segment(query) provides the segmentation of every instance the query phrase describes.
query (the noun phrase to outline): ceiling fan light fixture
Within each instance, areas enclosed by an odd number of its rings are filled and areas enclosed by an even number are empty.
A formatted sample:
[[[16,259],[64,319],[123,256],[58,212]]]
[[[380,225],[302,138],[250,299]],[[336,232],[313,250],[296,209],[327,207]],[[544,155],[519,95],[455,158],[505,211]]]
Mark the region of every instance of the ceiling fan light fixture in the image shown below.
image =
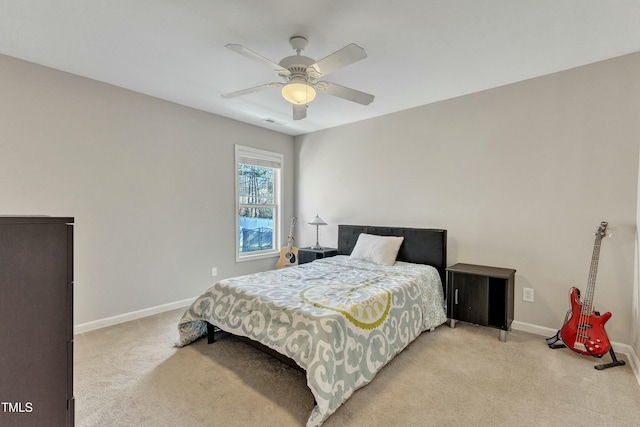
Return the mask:
[[[270,83],[220,95],[224,98],[233,98],[277,87],[281,88],[281,94],[293,107],[293,120],[300,120],[306,118],[308,104],[314,100],[318,92],[337,97],[363,105],[367,105],[374,101],[374,96],[369,94],[325,81],[312,82],[333,72],[367,57],[366,53],[362,47],[352,43],[318,61],[301,54],[307,45],[307,38],[300,36],[292,36],[290,40],[291,47],[296,51],[295,55],[287,56],[277,63],[239,44],[227,44],[225,47],[254,61],[262,64],[278,74],[284,81]]]
[[[292,81],[283,86],[282,91],[282,96],[289,102],[293,104],[300,105],[308,104],[315,99],[316,95],[316,91],[311,85],[306,82],[302,81]]]

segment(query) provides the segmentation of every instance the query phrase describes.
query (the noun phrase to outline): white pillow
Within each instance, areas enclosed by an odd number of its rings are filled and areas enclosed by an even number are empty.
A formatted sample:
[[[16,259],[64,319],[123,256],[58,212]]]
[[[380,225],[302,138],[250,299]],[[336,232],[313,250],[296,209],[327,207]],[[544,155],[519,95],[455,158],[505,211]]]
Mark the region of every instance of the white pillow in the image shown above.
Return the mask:
[[[405,237],[387,236],[383,236],[361,233],[349,258],[363,260],[371,262],[390,266],[394,264],[400,247]]]

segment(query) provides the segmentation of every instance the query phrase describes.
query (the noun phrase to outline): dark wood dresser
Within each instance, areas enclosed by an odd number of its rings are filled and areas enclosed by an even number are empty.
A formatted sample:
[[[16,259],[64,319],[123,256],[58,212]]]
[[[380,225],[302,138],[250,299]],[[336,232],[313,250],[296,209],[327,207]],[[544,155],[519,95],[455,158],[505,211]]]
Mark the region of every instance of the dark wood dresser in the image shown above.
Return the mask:
[[[49,217],[44,216],[22,217],[0,216],[0,426],[74,426],[73,368],[73,218]]]

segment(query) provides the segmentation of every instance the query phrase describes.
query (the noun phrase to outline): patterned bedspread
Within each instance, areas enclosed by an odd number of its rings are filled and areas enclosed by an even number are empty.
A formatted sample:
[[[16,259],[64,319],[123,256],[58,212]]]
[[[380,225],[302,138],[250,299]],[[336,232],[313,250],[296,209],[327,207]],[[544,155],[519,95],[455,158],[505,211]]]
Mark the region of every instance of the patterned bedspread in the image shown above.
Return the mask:
[[[206,333],[206,321],[234,334],[251,338],[291,358],[306,371],[307,383],[317,402],[306,425],[318,426],[358,389],[371,381],[379,370],[423,331],[444,323],[446,318],[441,280],[437,270],[429,266],[397,262],[392,266],[384,266],[351,259],[347,256],[336,256],[293,267],[222,280],[201,295],[187,310],[179,322],[180,346],[187,345]]]

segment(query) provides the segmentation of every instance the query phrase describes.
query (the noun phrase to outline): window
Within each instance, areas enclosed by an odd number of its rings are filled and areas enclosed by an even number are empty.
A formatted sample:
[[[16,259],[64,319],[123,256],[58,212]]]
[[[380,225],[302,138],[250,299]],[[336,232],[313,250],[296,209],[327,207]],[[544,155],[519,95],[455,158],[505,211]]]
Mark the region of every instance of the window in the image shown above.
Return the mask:
[[[278,254],[280,245],[281,192],[281,173],[284,155],[243,146],[235,145],[236,179],[236,229],[238,233],[236,241],[236,260],[239,261],[271,256]]]

